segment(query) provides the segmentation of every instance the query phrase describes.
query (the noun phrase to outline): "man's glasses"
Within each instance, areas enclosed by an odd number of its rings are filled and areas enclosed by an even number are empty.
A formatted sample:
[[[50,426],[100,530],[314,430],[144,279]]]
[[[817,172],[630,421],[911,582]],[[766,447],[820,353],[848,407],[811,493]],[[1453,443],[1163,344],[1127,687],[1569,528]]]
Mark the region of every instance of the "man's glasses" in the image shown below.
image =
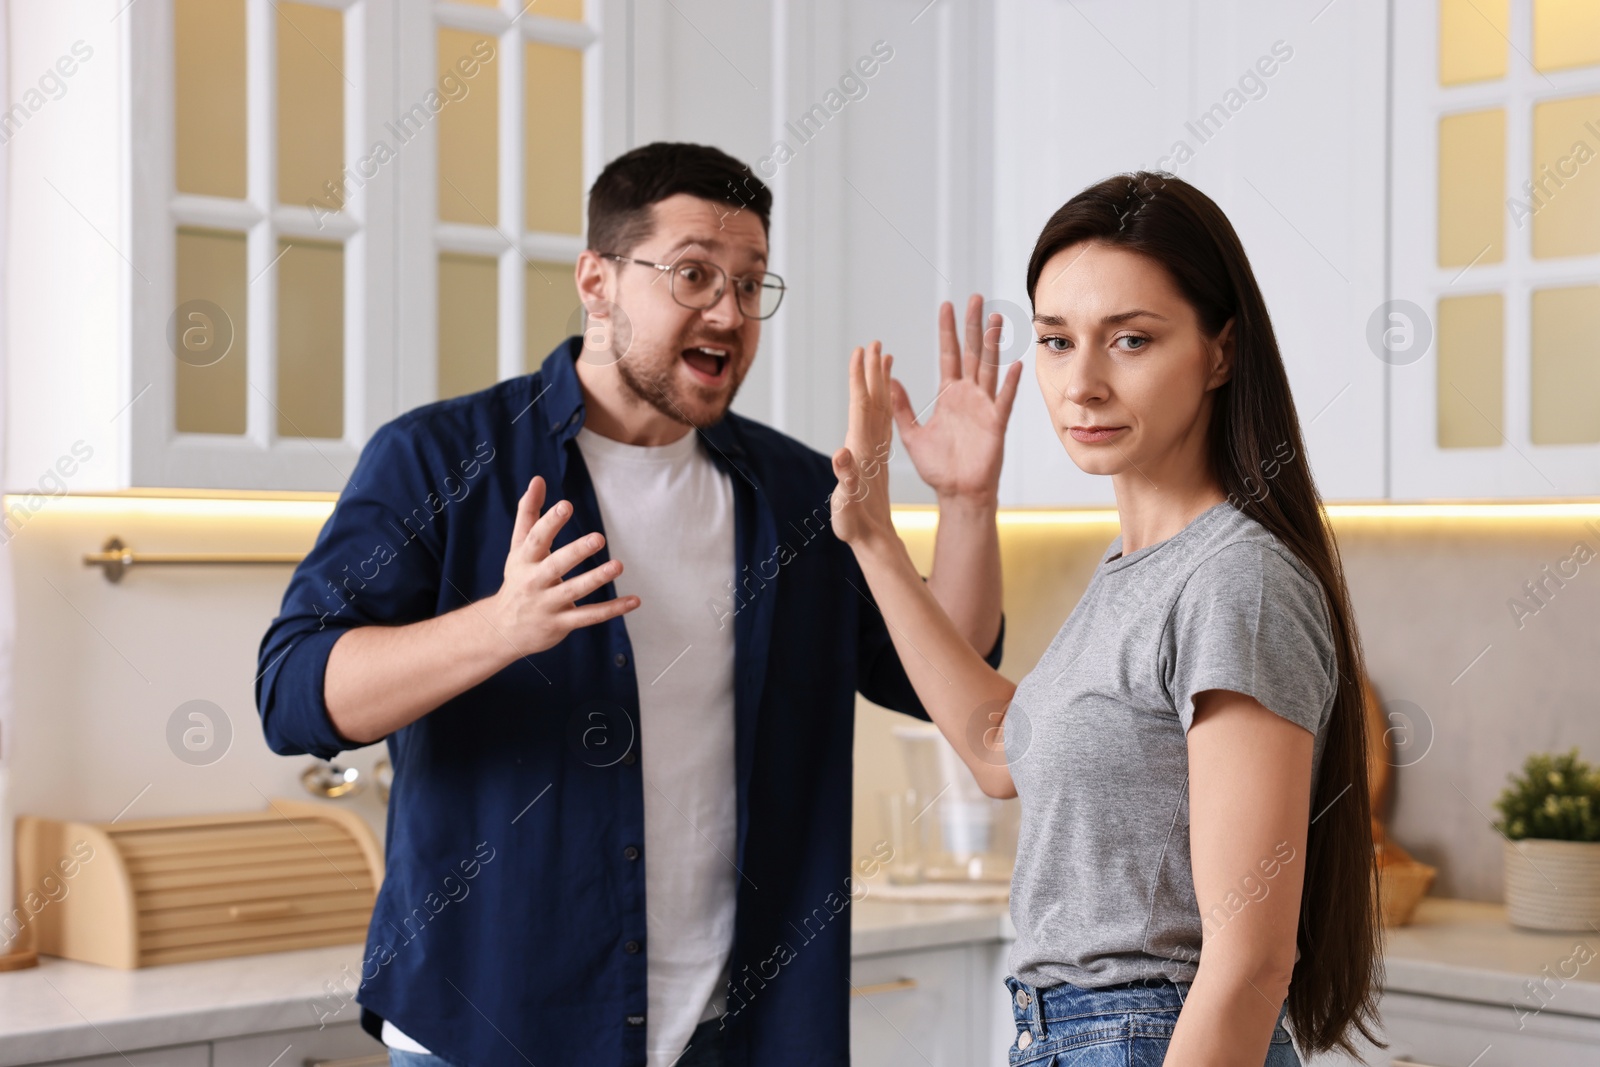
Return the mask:
[[[700,311],[712,307],[721,299],[730,277],[719,265],[698,259],[682,259],[673,264],[663,264],[612,253],[597,253],[603,258],[650,267],[667,275],[669,282],[669,293],[679,305]],[[758,273],[733,277],[736,301],[742,314],[753,319],[767,319],[777,311],[786,290],[784,282],[777,274]]]

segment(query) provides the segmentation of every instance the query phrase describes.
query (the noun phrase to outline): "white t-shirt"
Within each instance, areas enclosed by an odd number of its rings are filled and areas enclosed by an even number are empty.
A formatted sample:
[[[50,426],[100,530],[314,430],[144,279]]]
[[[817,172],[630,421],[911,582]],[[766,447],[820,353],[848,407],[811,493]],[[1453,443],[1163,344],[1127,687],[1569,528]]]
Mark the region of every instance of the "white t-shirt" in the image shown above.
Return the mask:
[[[583,429],[576,439],[593,482],[611,557],[624,563],[616,594],[640,596],[641,606],[623,618],[632,648],[640,703],[639,754],[644,786],[646,919],[648,1064],[652,1067],[670,1067],[681,1055],[696,1024],[726,1012],[725,991],[735,918],[737,827],[734,745],[734,626],[706,605],[723,601],[735,574],[734,509],[731,479],[716,468],[692,431],[664,446],[633,446]],[[427,1052],[386,1020],[382,1038],[389,1047]]]

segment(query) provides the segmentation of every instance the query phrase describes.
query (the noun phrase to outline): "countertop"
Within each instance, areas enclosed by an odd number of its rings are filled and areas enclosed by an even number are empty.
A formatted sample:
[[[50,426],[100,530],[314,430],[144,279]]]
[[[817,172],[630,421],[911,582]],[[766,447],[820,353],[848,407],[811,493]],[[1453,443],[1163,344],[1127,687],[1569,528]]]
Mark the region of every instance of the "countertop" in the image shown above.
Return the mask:
[[[359,1011],[340,989],[359,969],[360,944],[122,971],[47,957],[36,969],[0,974],[0,1067],[37,1061],[200,1041],[309,1026],[355,1022]],[[1538,1006],[1524,984],[1534,980],[1566,983],[1548,1011],[1600,1019],[1600,936],[1571,933],[1540,934],[1509,927],[1503,905],[1429,898],[1422,901],[1413,924],[1387,931],[1387,990],[1504,1006],[1509,1002]],[[868,897],[852,905],[852,952],[856,957],[966,943],[1007,941],[1015,936],[1006,904],[927,904],[878,901]]]

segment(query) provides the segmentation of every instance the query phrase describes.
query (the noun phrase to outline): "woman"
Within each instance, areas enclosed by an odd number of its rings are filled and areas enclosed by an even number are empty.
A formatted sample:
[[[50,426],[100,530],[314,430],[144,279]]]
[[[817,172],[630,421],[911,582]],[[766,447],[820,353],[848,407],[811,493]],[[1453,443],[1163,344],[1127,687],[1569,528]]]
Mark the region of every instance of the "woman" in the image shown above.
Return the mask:
[[[1022,798],[1011,908],[1017,932],[1008,979],[1017,1027],[1012,1064],[1299,1064],[1284,1017],[1305,1053],[1355,1048],[1352,1028],[1373,1042],[1381,958],[1366,776],[1361,651],[1336,550],[1307,466],[1294,405],[1262,296],[1233,228],[1210,198],[1170,175],[1141,172],[1102,181],[1067,202],[1043,228],[1028,266],[1039,385],[1059,438],[1080,469],[1111,477],[1121,526],[1079,602],[1036,667],[1015,685],[981,661],[926,590],[890,522],[886,465],[856,462],[879,452],[907,406],[877,343],[851,355],[851,412],[846,446],[835,453],[834,531],[852,546],[923,704],[990,796]],[[975,377],[1008,410],[1019,374],[1009,370],[997,396],[994,341],[965,354],[963,374]]]

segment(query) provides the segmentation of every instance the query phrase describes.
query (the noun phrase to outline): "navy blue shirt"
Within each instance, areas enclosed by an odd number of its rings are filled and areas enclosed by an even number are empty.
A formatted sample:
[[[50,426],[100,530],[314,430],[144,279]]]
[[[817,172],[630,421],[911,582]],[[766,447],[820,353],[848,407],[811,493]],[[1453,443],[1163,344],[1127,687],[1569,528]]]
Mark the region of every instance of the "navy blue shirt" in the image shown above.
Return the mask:
[[[394,776],[387,812],[387,866],[368,933],[358,998],[369,1031],[386,1018],[438,1055],[462,1065],[645,1064],[646,924],[643,785],[638,758],[638,688],[625,617],[573,632],[552,649],[529,655],[387,738]],[[699,434],[710,457],[731,479],[735,504],[736,572],[707,602],[735,631],[735,741],[739,879],[726,1030],[730,1065],[848,1063],[853,695],[926,719],[852,553],[831,531],[828,500],[835,483],[827,457],[772,429],[731,413]],[[322,693],[326,662],[333,643],[350,627],[409,624],[448,612],[498,591],[519,500],[535,473],[547,479],[547,505],[566,498],[575,508],[555,547],[602,528],[595,494],[575,439],[585,408],[574,365],[580,342],[571,337],[549,356],[539,372],[408,412],[375,432],[312,550],[296,571],[260,648],[257,701],[267,742],[276,753],[329,757],[355,746],[333,728]],[[610,583],[581,604],[617,596]],[[999,665],[1004,621],[988,662]],[[583,569],[609,558],[603,549]]]

